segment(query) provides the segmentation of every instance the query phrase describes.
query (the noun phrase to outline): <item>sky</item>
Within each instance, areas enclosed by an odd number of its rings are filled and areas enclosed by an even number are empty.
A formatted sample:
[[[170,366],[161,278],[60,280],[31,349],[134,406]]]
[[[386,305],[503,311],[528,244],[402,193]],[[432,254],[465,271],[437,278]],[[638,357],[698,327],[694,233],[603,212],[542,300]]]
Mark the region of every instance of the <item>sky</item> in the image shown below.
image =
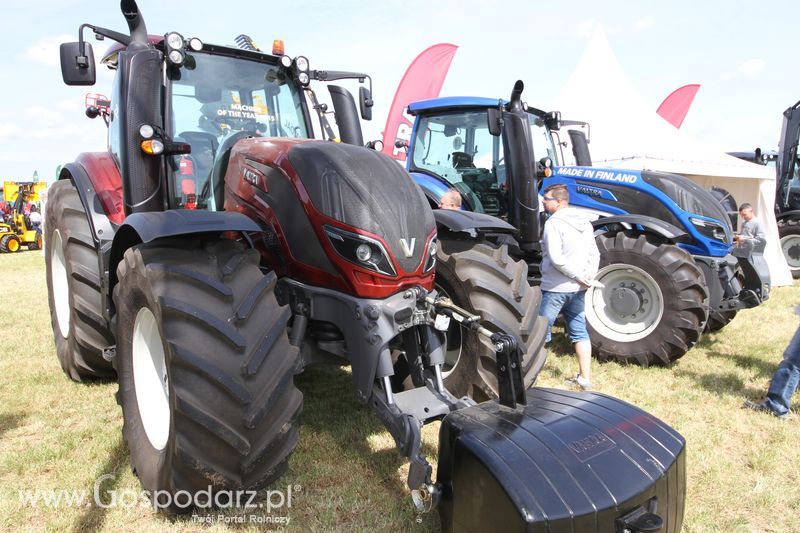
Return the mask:
[[[800,73],[797,35],[800,24],[800,2],[787,0],[755,2],[715,1],[570,1],[506,0],[499,2],[469,0],[341,1],[268,1],[231,4],[201,0],[186,2],[139,0],[140,9],[151,35],[173,31],[211,43],[233,45],[235,36],[245,32],[266,49],[273,39],[284,39],[287,54],[308,56],[312,69],[349,70],[367,72],[373,77],[374,119],[364,126],[366,140],[380,137],[397,84],[411,61],[427,47],[444,41],[459,46],[440,96],[467,95],[507,98],[515,80],[524,80],[526,103],[547,110],[570,76],[597,25],[601,25],[629,81],[654,111],[673,89],[692,82],[702,85],[681,129],[697,139],[725,151],[777,148],[783,110],[800,100]],[[58,43],[77,40],[77,28],[84,22],[124,32],[127,27],[115,0],[4,2],[0,33],[4,73],[0,93],[0,180],[30,180],[36,171],[40,179],[53,181],[58,166],[71,161],[81,152],[106,150],[106,128],[101,119],[90,120],[83,114],[86,92],[109,93],[113,73],[100,67],[95,87],[67,87],[62,83],[58,59]],[[110,41],[96,42],[87,30],[97,58]],[[615,79],[597,79],[598,84],[615,84]]]

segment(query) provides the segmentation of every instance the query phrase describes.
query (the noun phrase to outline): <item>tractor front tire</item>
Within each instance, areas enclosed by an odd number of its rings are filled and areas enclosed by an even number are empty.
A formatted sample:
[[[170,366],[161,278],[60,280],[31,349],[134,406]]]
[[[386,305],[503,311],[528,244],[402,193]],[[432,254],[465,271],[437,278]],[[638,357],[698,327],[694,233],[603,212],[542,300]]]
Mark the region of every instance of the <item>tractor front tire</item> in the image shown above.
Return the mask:
[[[712,332],[719,331],[729,324],[733,320],[737,314],[738,310],[730,310],[726,311],[712,311],[709,315],[708,321],[706,325],[706,332]]]
[[[778,220],[778,229],[782,251],[794,279],[800,278],[800,220],[793,219],[785,220]]]
[[[45,258],[49,305],[57,355],[63,370],[72,380],[81,381],[85,378],[113,378],[115,374],[111,363],[102,357],[103,349],[116,343],[103,315],[103,302],[101,292],[101,274],[99,270],[97,251],[94,244],[87,215],[75,187],[70,180],[60,180],[49,187],[49,200],[46,205],[48,251]]]
[[[42,249],[42,231],[39,229],[37,229],[35,235],[34,241],[28,244],[28,250],[34,251]]]
[[[435,284],[440,293],[451,298],[456,305],[482,318],[481,325],[494,332],[503,332],[514,335],[523,350],[521,361],[525,388],[532,386],[546,359],[547,354],[544,345],[547,321],[538,315],[541,299],[541,289],[529,285],[527,279],[528,266],[522,261],[516,261],[509,256],[506,244],[498,247],[485,243],[478,243],[464,250],[447,253],[448,241],[440,238],[440,245],[437,255],[436,278]],[[457,397],[467,395],[478,401],[497,397],[496,353],[490,343],[474,332],[463,329],[452,319],[447,333],[446,362],[443,375],[446,388]]]
[[[5,253],[13,253],[18,252],[21,248],[21,243],[19,239],[16,235],[4,235],[0,241],[0,252]]]
[[[281,476],[299,439],[294,424],[302,406],[302,395],[293,382],[299,351],[289,344],[286,329],[291,310],[278,306],[273,293],[277,276],[260,272],[258,253],[228,239],[206,241],[158,241],[129,248],[117,270],[119,282],[113,293],[118,314],[116,367],[119,377],[118,399],[124,416],[123,433],[129,447],[133,469],[157,507],[171,513],[185,512],[191,509],[190,494],[256,490]]]
[[[625,363],[635,363],[645,366],[652,364],[669,364],[682,356],[697,343],[708,319],[708,292],[702,272],[696,265],[691,255],[676,246],[656,241],[653,237],[620,232],[613,235],[599,235],[596,239],[600,253],[600,268],[596,278],[605,287],[588,289],[586,300],[587,323],[594,352],[599,360],[615,360]]]

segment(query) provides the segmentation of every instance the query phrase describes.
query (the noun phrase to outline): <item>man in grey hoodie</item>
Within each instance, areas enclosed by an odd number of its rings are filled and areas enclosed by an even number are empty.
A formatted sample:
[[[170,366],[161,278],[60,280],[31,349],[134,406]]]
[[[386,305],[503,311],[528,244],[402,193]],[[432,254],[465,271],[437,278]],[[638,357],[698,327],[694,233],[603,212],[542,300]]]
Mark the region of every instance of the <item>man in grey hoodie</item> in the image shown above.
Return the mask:
[[[563,313],[568,334],[575,347],[580,373],[567,381],[585,390],[591,390],[591,346],[585,320],[585,294],[598,270],[599,262],[599,251],[595,242],[591,222],[580,210],[569,207],[569,193],[565,185],[553,185],[546,188],[542,199],[544,208],[550,216],[545,224],[542,243],[543,259],[541,266],[542,279],[541,286],[543,296],[539,314],[549,319],[546,342],[550,342],[552,325],[559,313]]]

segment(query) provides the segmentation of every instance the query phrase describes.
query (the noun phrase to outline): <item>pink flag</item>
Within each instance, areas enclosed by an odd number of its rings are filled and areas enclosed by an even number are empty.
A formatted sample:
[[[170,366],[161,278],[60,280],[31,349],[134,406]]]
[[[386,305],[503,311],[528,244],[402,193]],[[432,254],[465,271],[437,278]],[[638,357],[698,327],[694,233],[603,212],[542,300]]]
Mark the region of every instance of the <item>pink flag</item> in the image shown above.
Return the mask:
[[[451,44],[444,43],[431,46],[418,55],[408,68],[398,86],[387,119],[383,134],[383,153],[397,160],[405,161],[406,153],[404,149],[395,147],[395,142],[399,140],[410,140],[412,121],[404,112],[408,105],[413,102],[437,97],[440,91],[454,55],[458,47]]]
[[[699,84],[690,84],[679,88],[672,92],[661,104],[656,112],[675,127],[680,128],[686,116],[700,86]]]

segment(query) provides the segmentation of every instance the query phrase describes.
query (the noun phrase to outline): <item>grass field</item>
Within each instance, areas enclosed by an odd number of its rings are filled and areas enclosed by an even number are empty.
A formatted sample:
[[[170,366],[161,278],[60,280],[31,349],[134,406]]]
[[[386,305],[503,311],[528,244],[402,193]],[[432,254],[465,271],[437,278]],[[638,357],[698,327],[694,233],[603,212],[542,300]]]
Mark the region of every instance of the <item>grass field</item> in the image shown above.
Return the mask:
[[[221,530],[233,527],[217,520],[206,527],[191,515],[172,520],[139,505],[134,496],[141,489],[130,469],[127,450],[121,438],[122,415],[114,399],[116,383],[75,384],[63,374],[55,357],[47,300],[43,257],[40,252],[0,254],[0,505],[0,530],[21,529],[50,530]],[[638,368],[611,363],[593,366],[595,388],[636,404],[674,426],[687,440],[688,489],[684,531],[800,531],[800,414],[785,421],[740,409],[743,399],[761,399],[780,356],[799,322],[794,310],[800,302],[800,286],[775,289],[768,304],[742,313],[723,331],[705,336],[700,344],[670,368]],[[358,407],[352,395],[349,371],[335,367],[313,369],[300,376],[297,383],[306,397],[300,421],[301,440],[286,476],[269,489],[278,492],[260,494],[260,501],[276,503],[291,490],[292,502],[273,511],[274,516],[289,517],[289,530],[393,530],[438,529],[438,517],[427,514],[418,521],[404,489],[407,470],[390,437],[370,411]],[[561,336],[536,384],[562,388],[564,377],[576,373],[577,364]],[[35,490],[87,494],[85,504],[31,504],[20,497]],[[438,424],[425,428],[425,452],[435,457]],[[244,524],[236,529],[280,529],[276,524]],[[102,505],[91,503],[96,486]],[[228,511],[229,520],[240,516]],[[107,505],[117,496],[117,505]]]

